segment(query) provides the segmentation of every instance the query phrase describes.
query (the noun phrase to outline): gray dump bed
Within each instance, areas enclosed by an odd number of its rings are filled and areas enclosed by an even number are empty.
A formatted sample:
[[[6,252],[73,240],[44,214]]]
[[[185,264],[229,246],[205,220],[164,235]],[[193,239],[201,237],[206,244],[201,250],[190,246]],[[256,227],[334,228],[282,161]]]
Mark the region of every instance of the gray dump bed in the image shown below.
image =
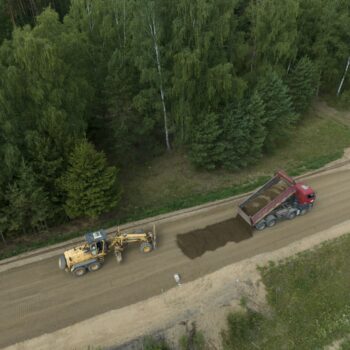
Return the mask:
[[[238,212],[239,215],[252,226],[256,224],[260,220],[295,193],[294,182],[288,175],[281,171],[278,171],[276,175],[257,191],[247,198],[244,202],[239,205]]]

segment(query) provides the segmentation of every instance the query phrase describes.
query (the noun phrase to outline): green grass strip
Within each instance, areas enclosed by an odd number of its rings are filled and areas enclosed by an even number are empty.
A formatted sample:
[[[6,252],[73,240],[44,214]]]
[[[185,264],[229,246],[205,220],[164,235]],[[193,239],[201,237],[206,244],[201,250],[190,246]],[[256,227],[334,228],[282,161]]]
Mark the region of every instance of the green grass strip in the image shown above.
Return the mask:
[[[350,262],[350,234],[326,243],[319,248],[301,253],[296,256],[285,260],[277,264],[272,263],[260,269],[267,292],[267,300],[271,310],[267,316],[251,311],[233,314],[229,318],[229,331],[224,335],[225,350],[251,350],[255,349],[268,350],[278,350],[282,349],[297,350],[323,349],[338,339],[342,339],[350,334],[350,272],[349,268]],[[342,349],[349,349],[349,342],[345,342]]]

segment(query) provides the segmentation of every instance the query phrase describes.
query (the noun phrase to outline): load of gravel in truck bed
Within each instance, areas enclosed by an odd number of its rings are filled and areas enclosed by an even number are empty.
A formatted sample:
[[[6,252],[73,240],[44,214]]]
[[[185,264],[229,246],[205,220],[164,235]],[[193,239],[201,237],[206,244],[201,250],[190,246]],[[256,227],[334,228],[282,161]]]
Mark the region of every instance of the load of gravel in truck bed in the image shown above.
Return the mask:
[[[203,229],[196,230],[183,234],[177,234],[177,243],[179,247],[186,256],[193,259],[202,255],[207,251],[213,251],[225,245],[229,242],[235,242],[237,243],[248,238],[252,237],[252,228],[239,216],[235,217],[235,218],[212,225],[208,226]]]
[[[241,208],[246,214],[250,216],[254,215],[260,210],[263,208],[270,202],[274,199],[288,187],[288,185],[282,180],[277,183],[250,201],[246,202],[248,203],[242,207]]]

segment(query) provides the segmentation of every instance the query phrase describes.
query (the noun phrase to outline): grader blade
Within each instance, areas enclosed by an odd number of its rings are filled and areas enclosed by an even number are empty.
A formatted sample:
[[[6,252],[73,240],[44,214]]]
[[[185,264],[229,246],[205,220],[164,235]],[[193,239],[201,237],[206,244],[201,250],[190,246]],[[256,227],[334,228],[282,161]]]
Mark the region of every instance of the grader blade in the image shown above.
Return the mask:
[[[154,251],[156,248],[157,250],[157,237],[155,224],[153,224],[153,238],[152,243]]]

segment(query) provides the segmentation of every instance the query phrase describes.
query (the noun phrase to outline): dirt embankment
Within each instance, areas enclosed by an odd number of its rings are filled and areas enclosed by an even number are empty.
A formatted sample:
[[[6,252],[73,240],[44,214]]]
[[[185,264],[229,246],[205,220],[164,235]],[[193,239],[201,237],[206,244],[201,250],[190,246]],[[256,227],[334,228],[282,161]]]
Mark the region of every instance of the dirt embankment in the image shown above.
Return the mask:
[[[212,225],[208,226],[203,229],[194,230],[188,233],[177,235],[177,244],[184,254],[191,259],[197,258],[202,255],[207,251],[213,251],[225,245],[229,242],[233,242],[237,243],[241,241],[252,237],[252,229],[240,216],[236,216],[235,218]]]

